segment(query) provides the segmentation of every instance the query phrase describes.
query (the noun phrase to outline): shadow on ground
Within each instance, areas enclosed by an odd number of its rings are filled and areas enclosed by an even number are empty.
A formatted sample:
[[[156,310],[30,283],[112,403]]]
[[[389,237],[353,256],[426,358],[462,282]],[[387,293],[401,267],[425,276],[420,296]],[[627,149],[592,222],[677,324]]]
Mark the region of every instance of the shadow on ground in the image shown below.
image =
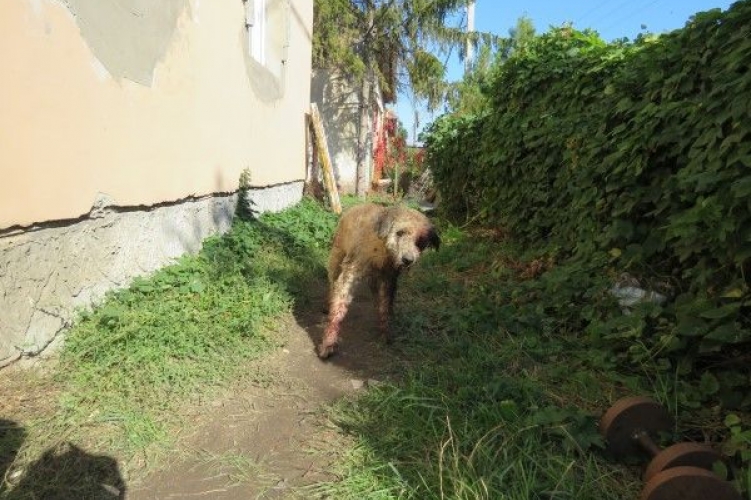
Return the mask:
[[[40,458],[22,470],[13,468],[15,458],[21,449],[27,434],[24,428],[12,421],[0,419],[0,498],[6,500],[31,500],[44,499],[67,500],[90,499],[94,500],[105,499],[125,498],[126,486],[121,474],[116,459],[103,455],[92,455],[68,442],[47,450]]]
[[[305,232],[292,232],[276,226],[262,219],[255,218],[253,224],[266,241],[272,242],[285,253],[290,260],[299,263],[299,268],[278,269],[271,273],[272,277],[284,286],[294,298],[293,313],[296,323],[308,334],[310,355],[315,357],[315,348],[322,339],[327,317],[325,311],[327,304],[328,285],[326,265],[334,227],[339,219],[335,214],[318,215],[326,218],[326,236],[315,240],[303,240],[294,233],[308,234]],[[367,286],[363,284],[356,292],[355,298],[342,325],[339,348],[335,354],[324,362],[316,359],[316,363],[332,365],[344,370],[356,378],[365,379],[387,375],[391,371],[389,347],[384,344],[378,328],[375,299]]]
[[[299,211],[299,218],[269,214],[261,218],[253,209],[252,202],[245,202],[241,194],[238,207],[250,207],[247,211],[239,210],[239,216],[249,222],[265,243],[279,249],[296,266],[281,266],[266,271],[270,278],[283,286],[294,299],[293,313],[297,324],[305,330],[309,338],[311,355],[315,353],[315,347],[321,340],[326,320],[325,312],[328,289],[326,264],[333,234],[339,217],[331,212],[322,212],[319,206],[311,210],[305,210],[305,204],[317,204],[311,200],[304,200]],[[388,359],[388,350],[378,333],[375,300],[367,286],[362,286],[358,291],[342,326],[342,333],[338,352],[326,361],[318,361],[342,368],[354,376],[367,377],[383,372]]]
[[[196,408],[196,415],[186,419],[186,436],[179,447],[186,452],[170,466],[131,486],[128,493],[128,500],[201,497],[225,500],[253,498],[311,497],[297,491],[300,487],[338,480],[333,465],[345,449],[339,429],[331,425],[324,409],[329,404],[363,389],[370,383],[387,379],[393,371],[390,352],[378,336],[372,299],[366,294],[354,304],[343,328],[342,350],[325,363],[315,355],[315,345],[319,342],[325,321],[323,307],[327,291],[325,262],[337,217],[322,210],[315,202],[304,200],[300,205],[281,214],[243,214],[213,253],[206,254],[207,260],[215,264],[215,273],[239,270],[247,280],[269,280],[291,299],[291,314],[275,325],[282,347],[261,359],[249,363],[248,370],[259,375],[257,381],[251,376],[234,384],[226,395],[208,403],[206,408]]]

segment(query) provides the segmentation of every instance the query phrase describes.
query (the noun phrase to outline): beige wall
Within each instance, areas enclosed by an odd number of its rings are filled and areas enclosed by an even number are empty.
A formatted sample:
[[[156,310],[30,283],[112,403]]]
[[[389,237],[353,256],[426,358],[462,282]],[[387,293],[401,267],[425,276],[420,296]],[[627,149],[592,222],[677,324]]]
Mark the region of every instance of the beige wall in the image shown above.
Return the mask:
[[[352,194],[356,193],[357,177],[357,156],[360,120],[359,90],[350,76],[336,71],[317,69],[313,71],[311,87],[311,102],[315,102],[320,110],[326,131],[328,145],[337,182],[341,193]],[[370,91],[371,99],[368,108],[368,114],[366,138],[366,148],[369,153],[365,156],[366,176],[370,180],[373,174],[376,117],[383,114],[383,102],[380,90],[377,86]]]
[[[309,107],[311,33],[313,0],[289,0],[289,46],[281,82],[248,58],[244,3],[240,0],[112,1],[0,0],[0,228],[87,215],[100,192],[121,206],[148,205],[198,195],[235,190],[241,170],[250,167],[253,185],[261,187],[305,178],[305,113]],[[132,15],[129,6],[158,17],[152,24],[121,22]],[[151,3],[164,8],[167,2],[174,13],[173,27],[169,22]],[[126,54],[141,65],[132,74],[124,70],[137,64],[122,59]],[[154,35],[154,48],[134,41]],[[149,51],[154,61],[144,64],[138,51]],[[157,40],[161,27],[172,31],[167,40]]]

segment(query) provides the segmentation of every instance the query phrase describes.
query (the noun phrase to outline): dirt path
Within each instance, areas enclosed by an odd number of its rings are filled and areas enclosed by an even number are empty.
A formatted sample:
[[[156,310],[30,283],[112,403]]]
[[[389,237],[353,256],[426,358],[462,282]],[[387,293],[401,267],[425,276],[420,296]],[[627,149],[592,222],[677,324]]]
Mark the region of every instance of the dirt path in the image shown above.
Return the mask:
[[[181,441],[172,464],[128,488],[126,499],[135,500],[211,498],[217,500],[302,497],[297,488],[312,483],[335,479],[329,468],[344,438],[328,422],[320,410],[326,405],[348,394],[367,389],[368,385],[389,378],[392,366],[387,347],[381,344],[376,333],[374,308],[368,295],[356,300],[343,326],[343,342],[339,354],[324,363],[315,356],[313,345],[320,337],[325,316],[320,312],[323,304],[323,288],[311,291],[312,300],[291,315],[287,323],[285,345],[262,362],[262,369],[268,369],[270,382],[264,387],[248,382],[238,386],[225,398],[213,402],[192,418],[194,426]]]

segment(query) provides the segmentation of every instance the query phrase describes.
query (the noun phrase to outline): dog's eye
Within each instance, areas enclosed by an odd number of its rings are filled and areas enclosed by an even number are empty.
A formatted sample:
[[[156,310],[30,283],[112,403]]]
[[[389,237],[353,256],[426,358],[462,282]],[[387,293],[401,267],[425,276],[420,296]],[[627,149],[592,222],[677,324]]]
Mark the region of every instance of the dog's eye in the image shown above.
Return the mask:
[[[400,230],[396,232],[397,237],[401,237],[405,235],[406,231],[404,230]]]

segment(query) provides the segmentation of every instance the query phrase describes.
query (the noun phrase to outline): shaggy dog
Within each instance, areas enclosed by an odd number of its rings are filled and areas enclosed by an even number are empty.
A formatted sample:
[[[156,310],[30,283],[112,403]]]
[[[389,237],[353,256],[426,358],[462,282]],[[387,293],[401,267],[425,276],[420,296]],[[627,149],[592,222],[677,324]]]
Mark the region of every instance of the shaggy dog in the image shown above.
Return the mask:
[[[374,204],[362,204],[347,210],[342,216],[336,231],[330,255],[328,271],[329,283],[329,308],[328,323],[321,343],[318,347],[318,356],[322,359],[329,357],[336,349],[341,325],[353,297],[354,288],[362,279],[367,279],[376,298],[380,329],[387,343],[391,341],[390,322],[400,272],[412,265],[427,247],[439,248],[440,238],[428,218],[419,211],[402,206],[386,207]]]

